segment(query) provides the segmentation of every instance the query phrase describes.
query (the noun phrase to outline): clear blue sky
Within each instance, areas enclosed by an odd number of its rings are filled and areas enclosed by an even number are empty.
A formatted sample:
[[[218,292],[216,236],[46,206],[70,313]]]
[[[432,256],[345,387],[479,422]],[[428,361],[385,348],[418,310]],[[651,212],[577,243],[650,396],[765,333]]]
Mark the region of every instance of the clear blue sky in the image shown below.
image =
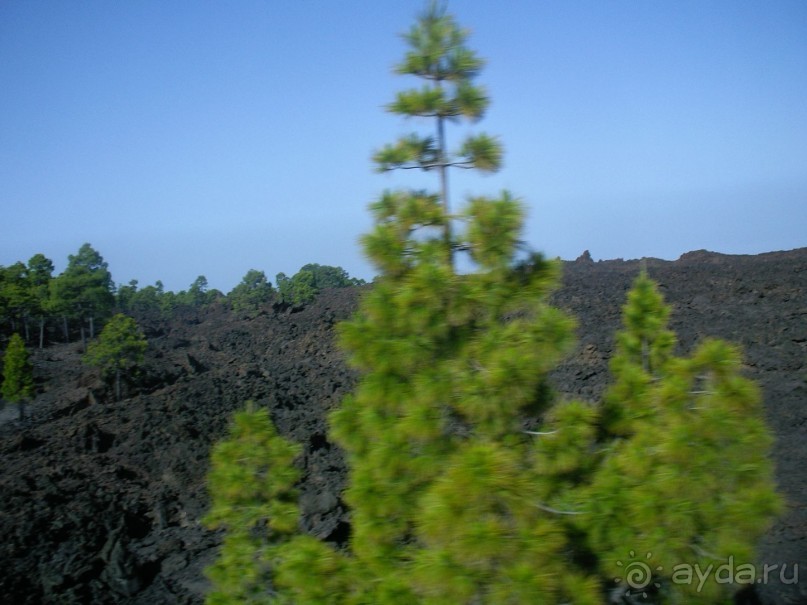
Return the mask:
[[[372,151],[407,131],[431,126],[406,122],[382,111],[396,91],[417,83],[390,72],[406,48],[400,37],[425,4],[419,0],[82,1],[4,0],[0,4],[0,264],[7,265],[42,251],[63,271],[68,256],[88,241],[105,257],[117,283],[138,279],[142,287],[161,278],[168,289],[181,290],[203,273],[211,286],[228,292],[250,268],[292,274],[307,262],[338,265],[365,279],[373,274],[356,240],[370,225],[367,206],[383,188],[431,183],[408,172],[377,176],[368,161]],[[727,253],[756,253],[807,246],[807,4],[804,0],[534,1],[453,0],[448,8],[472,33],[469,45],[489,62],[479,79],[493,98],[487,118],[473,129],[500,136],[506,150],[504,170],[486,178],[464,174],[452,182],[455,206],[467,194],[493,194],[506,187],[529,205],[526,240],[547,254],[571,260],[588,248],[595,259],[655,257],[671,259],[698,248]],[[459,125],[448,132],[455,141],[471,128]]]

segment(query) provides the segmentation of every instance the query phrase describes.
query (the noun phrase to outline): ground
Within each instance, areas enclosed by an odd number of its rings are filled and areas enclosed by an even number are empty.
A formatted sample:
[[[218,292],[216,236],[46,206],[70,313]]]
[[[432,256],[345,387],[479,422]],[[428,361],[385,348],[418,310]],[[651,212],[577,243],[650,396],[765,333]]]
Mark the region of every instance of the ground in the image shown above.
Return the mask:
[[[112,603],[121,604],[202,603],[206,584],[202,569],[213,560],[221,536],[199,525],[208,504],[205,482],[211,444],[224,436],[232,413],[250,399],[268,407],[281,432],[304,445],[303,529],[323,539],[342,543],[349,533],[348,514],[340,499],[345,467],[340,451],[328,442],[324,417],[358,380],[334,342],[334,324],[354,313],[362,288],[329,290],[303,309],[268,307],[254,319],[237,317],[221,304],[166,322],[140,317],[149,341],[146,363],[121,402],[112,402],[113,394],[94,371],[80,363],[80,343],[52,345],[34,355],[38,396],[29,408],[30,417],[21,424],[12,405],[0,411],[0,566],[0,603]],[[707,335],[729,339],[744,347],[747,374],[762,385],[768,421],[777,439],[773,450],[779,487],[787,501],[786,512],[759,544],[760,563],[807,563],[807,315],[807,248],[754,256],[729,256],[700,251],[671,262],[656,260],[591,262],[589,255],[564,265],[564,279],[553,301],[579,318],[578,345],[574,354],[552,376],[557,391],[595,401],[607,383],[607,365],[626,292],[642,265],[657,282],[673,309],[672,320],[683,353]],[[778,583],[776,573],[756,588],[762,603],[807,603],[807,572],[797,585]]]

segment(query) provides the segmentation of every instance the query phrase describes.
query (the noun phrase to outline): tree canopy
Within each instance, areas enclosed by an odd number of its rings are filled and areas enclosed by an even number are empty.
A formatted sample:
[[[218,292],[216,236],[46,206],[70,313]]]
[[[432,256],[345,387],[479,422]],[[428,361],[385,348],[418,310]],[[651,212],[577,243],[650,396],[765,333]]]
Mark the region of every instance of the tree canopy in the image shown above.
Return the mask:
[[[121,379],[124,372],[130,370],[142,362],[147,345],[145,337],[133,318],[121,314],[117,314],[111,318],[102,331],[97,341],[91,343],[85,356],[86,363],[100,368],[105,377],[114,379],[116,400],[121,398]]]
[[[350,277],[347,271],[340,267],[310,263],[305,265],[294,275],[290,278],[284,273],[277,274],[276,280],[280,302],[296,307],[302,306],[312,301],[321,290],[327,288],[338,288],[355,286],[365,284],[364,280]]]
[[[67,269],[50,283],[51,307],[66,318],[81,319],[81,332],[84,337],[84,322],[88,323],[90,339],[94,337],[96,319],[108,316],[114,304],[114,284],[106,262],[100,254],[88,243],[84,243],[76,255],[69,255]]]
[[[39,326],[39,349],[44,346],[45,319],[50,312],[51,305],[49,288],[54,268],[52,261],[40,253],[29,258],[27,271],[28,287],[30,295],[30,315],[37,318]]]
[[[28,352],[20,335],[15,333],[10,338],[3,360],[3,372],[2,395],[4,399],[10,402],[20,404],[20,420],[24,417],[24,401],[34,396],[33,367],[30,361]]]
[[[234,311],[251,316],[256,315],[263,306],[271,302],[274,294],[274,289],[263,271],[252,269],[247,272],[238,285],[237,285],[228,293],[227,297],[231,304]]]
[[[483,133],[467,136],[455,151],[448,150],[446,123],[464,120],[475,122],[483,117],[490,102],[485,89],[473,83],[485,63],[466,44],[468,34],[438,2],[433,1],[404,36],[408,49],[403,60],[395,68],[396,73],[415,77],[422,81],[421,87],[401,91],[387,107],[388,112],[410,118],[427,118],[433,120],[435,128],[434,134],[424,135],[413,133],[401,137],[395,143],[384,146],[373,155],[378,170],[382,172],[397,169],[437,170],[441,187],[436,197],[442,206],[442,220],[440,226],[443,230],[445,247],[449,254],[449,261],[453,262],[452,220],[450,207],[448,169],[454,167],[494,172],[501,168],[502,148],[495,138]]]
[[[208,480],[213,497],[210,510],[203,521],[210,528],[228,528],[222,547],[222,555],[218,562],[205,571],[216,587],[207,597],[207,602],[213,604],[242,603],[265,603],[270,600],[272,559],[277,555],[270,545],[275,536],[292,533],[296,530],[298,510],[294,485],[300,476],[291,463],[301,450],[299,445],[289,443],[278,436],[265,409],[258,409],[252,403],[235,415],[228,438],[217,444],[213,449]]]

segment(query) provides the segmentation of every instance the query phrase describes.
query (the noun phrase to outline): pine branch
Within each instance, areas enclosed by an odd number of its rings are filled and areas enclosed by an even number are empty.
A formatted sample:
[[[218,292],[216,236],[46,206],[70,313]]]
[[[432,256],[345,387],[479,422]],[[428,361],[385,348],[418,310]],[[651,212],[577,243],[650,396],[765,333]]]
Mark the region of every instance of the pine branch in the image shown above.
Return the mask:
[[[534,503],[534,507],[535,506],[540,509],[554,514],[573,515],[580,515],[585,513],[579,511],[564,511],[552,508],[542,504],[538,503]]]
[[[702,556],[714,559],[714,560],[723,561],[724,559],[710,552],[706,551],[698,546],[694,544],[689,544],[690,548],[699,555]]]

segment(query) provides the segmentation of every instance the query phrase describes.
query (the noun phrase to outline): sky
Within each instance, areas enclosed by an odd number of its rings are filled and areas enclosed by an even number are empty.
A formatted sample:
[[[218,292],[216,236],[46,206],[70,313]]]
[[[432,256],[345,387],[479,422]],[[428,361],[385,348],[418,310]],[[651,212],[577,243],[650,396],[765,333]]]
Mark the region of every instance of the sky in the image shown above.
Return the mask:
[[[184,290],[200,275],[226,294],[251,269],[291,275],[307,262],[341,266],[354,276],[370,279],[376,272],[364,258],[357,239],[372,226],[367,207],[385,188],[438,187],[433,176],[404,171],[377,175],[370,160],[373,151],[409,132],[430,133],[429,121],[406,120],[383,111],[397,91],[421,84],[391,71],[407,49],[401,37],[425,6],[421,0],[257,0],[211,1],[1,0],[0,9],[0,266],[43,253],[54,261],[57,274],[86,241],[103,255],[117,284],[137,279],[141,287],[161,280],[169,290]],[[452,0],[447,8],[471,34],[468,43],[487,63],[478,80],[493,101],[483,122],[449,126],[448,143],[480,131],[499,137],[505,149],[503,170],[493,175],[451,174],[452,206],[472,195],[495,195],[505,188],[521,199],[528,209],[524,240],[549,256],[572,260],[588,249],[594,259],[658,257],[671,260],[698,248],[729,254],[752,254],[807,246],[807,3],[802,0],[502,0]]]

